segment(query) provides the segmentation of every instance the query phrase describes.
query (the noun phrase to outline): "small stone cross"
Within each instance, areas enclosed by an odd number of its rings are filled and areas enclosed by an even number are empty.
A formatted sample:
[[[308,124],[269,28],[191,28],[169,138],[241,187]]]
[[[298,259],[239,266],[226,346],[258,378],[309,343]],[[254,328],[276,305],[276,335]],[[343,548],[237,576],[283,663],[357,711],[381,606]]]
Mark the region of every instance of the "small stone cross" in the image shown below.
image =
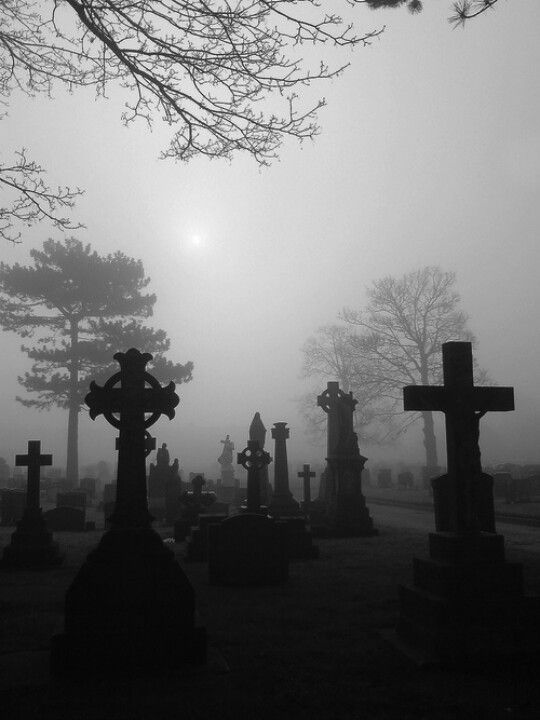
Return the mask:
[[[269,453],[261,449],[257,440],[249,440],[247,446],[242,452],[237,454],[237,462],[243,466],[248,472],[247,501],[247,508],[248,512],[259,512],[261,503],[260,471],[268,465],[271,461]]]
[[[455,529],[460,532],[470,532],[476,529],[474,505],[474,480],[482,473],[479,445],[479,421],[487,411],[514,411],[514,396],[512,387],[475,387],[473,377],[472,346],[470,342],[447,342],[442,345],[444,386],[408,386],[403,389],[405,410],[432,411],[441,411],[445,413],[448,475],[454,489],[453,510]]]
[[[175,392],[175,385],[172,381],[164,388],[145,370],[146,364],[152,359],[151,355],[132,348],[125,353],[115,353],[114,358],[120,365],[120,371],[107,380],[103,387],[91,381],[90,392],[84,400],[90,409],[89,414],[93,420],[102,413],[109,423],[119,429],[118,448],[119,452],[118,463],[117,498],[111,521],[116,527],[146,527],[150,525],[151,517],[148,511],[145,460],[149,443],[146,438],[146,431],[163,413],[171,419],[176,415],[174,409],[180,400]]]
[[[297,473],[298,478],[303,478],[303,486],[304,502],[307,507],[311,501],[311,492],[310,479],[315,477],[316,475],[315,471],[310,471],[310,464],[303,464],[303,471]]]
[[[27,473],[27,484],[26,507],[30,510],[39,510],[40,506],[40,468],[43,466],[52,466],[52,454],[41,455],[41,441],[28,441],[28,452],[26,455],[16,454],[15,461],[16,466],[25,466],[28,468]]]

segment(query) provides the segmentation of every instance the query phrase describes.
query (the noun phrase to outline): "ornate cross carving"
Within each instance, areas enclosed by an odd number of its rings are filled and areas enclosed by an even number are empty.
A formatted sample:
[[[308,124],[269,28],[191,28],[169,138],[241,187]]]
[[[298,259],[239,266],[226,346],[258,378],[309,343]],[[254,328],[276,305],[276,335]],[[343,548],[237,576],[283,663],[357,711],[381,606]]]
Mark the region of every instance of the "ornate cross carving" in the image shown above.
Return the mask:
[[[268,452],[261,449],[257,440],[249,440],[247,446],[242,452],[237,454],[237,462],[243,466],[248,472],[247,501],[247,506],[248,512],[259,512],[261,503],[260,500],[261,495],[260,480],[260,471],[271,462],[271,458]]]
[[[148,527],[151,520],[147,503],[145,458],[149,444],[146,431],[163,414],[172,419],[179,401],[173,381],[163,388],[145,369],[152,356],[132,348],[125,353],[119,352],[114,355],[120,366],[120,371],[109,378],[102,387],[93,381],[85,401],[90,409],[89,415],[93,420],[102,413],[109,423],[119,429],[118,448],[119,452],[118,463],[117,496],[115,509],[110,521],[117,527]]]

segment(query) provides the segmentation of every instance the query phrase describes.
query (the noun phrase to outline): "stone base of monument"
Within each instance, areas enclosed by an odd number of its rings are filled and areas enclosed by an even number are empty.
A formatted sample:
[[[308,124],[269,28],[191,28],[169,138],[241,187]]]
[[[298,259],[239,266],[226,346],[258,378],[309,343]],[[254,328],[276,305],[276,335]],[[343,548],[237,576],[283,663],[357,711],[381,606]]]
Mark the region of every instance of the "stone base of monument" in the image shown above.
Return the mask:
[[[26,509],[11,538],[11,543],[4,550],[0,568],[5,569],[22,569],[43,568],[60,565],[64,561],[64,556],[60,554],[58,544],[54,542],[52,534],[48,529],[44,518],[41,509],[33,510]]]
[[[337,497],[334,501],[327,504],[321,504],[315,511],[312,507],[311,516],[311,523],[314,537],[360,537],[377,535],[378,531],[374,528],[372,519],[369,513],[364,496],[360,494],[351,496],[342,495]]]
[[[186,560],[193,562],[202,562],[207,560],[208,556],[208,528],[210,524],[220,523],[225,520],[228,516],[227,514],[200,514],[198,525],[191,527],[191,530],[186,549]]]
[[[263,515],[252,513],[243,513],[229,517],[221,523],[208,525],[208,559],[210,583],[215,585],[256,586],[279,584],[288,581],[288,559],[286,531],[284,524],[278,523]]]
[[[524,652],[538,652],[540,648],[538,632],[540,628],[540,598],[527,598],[523,591],[522,565],[505,561],[503,536],[490,533],[478,533],[467,535],[438,532],[429,535],[430,559],[414,559],[414,586],[400,586],[400,616],[396,632],[398,640],[422,663],[458,664],[490,662],[497,657]]]
[[[105,533],[97,548],[90,554],[66,593],[65,633],[53,638],[51,656],[51,671],[56,676],[77,676],[83,673],[105,677],[128,676],[149,676],[173,674],[190,665],[203,665],[206,661],[206,635],[204,629],[195,627],[195,603],[193,587],[171,551],[166,548],[158,534],[150,528],[132,529],[114,528]]]
[[[314,559],[319,558],[319,548],[313,544],[313,535],[304,517],[299,516],[287,518],[280,517],[275,520],[285,526],[286,542],[289,559]]]
[[[269,507],[269,514],[277,518],[296,517],[300,514],[300,505],[294,498],[290,492],[286,494],[279,495],[275,493],[273,495]]]

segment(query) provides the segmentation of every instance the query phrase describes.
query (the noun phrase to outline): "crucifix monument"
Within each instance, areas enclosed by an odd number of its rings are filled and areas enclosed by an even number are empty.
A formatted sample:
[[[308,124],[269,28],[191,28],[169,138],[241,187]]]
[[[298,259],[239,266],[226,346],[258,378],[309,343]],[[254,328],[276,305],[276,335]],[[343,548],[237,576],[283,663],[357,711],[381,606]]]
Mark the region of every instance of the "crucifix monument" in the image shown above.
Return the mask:
[[[53,638],[52,669],[58,675],[78,673],[137,675],[160,674],[178,670],[183,666],[205,663],[206,642],[204,629],[194,627],[194,591],[186,575],[158,534],[152,529],[147,500],[145,459],[148,447],[147,430],[163,413],[172,420],[178,400],[173,381],[163,388],[145,369],[152,356],[132,348],[125,353],[119,352],[114,356],[121,368],[102,387],[92,382],[86,399],[92,420],[101,414],[119,431],[117,495],[110,528],[103,536],[97,548],[89,555],[66,594],[65,634]]]
[[[52,466],[52,454],[41,455],[41,442],[37,440],[28,441],[28,454],[17,454],[15,460],[16,466],[27,467],[27,481],[26,506],[22,517],[18,524],[16,529],[11,538],[11,544],[4,549],[1,566],[10,568],[21,567],[21,568],[51,566],[60,564],[64,558],[59,554],[58,545],[52,541],[52,535],[48,530],[40,505],[40,476],[41,466]]]
[[[462,663],[518,653],[528,644],[537,642],[529,628],[539,626],[540,604],[537,598],[525,598],[521,564],[505,560],[504,537],[495,532],[492,489],[492,477],[482,472],[479,445],[479,421],[487,411],[509,411],[514,409],[513,389],[509,387],[475,387],[473,379],[472,345],[468,342],[446,342],[442,346],[444,383],[443,387],[409,386],[404,388],[404,410],[437,410],[445,413],[447,445],[448,473],[432,480],[436,509],[436,532],[429,534],[429,559],[414,558],[414,585],[400,587],[400,615],[396,633],[404,648],[411,648],[417,659],[420,655],[423,661]]]
[[[442,345],[444,386],[406,386],[404,390],[404,410],[437,410],[445,413],[448,474],[443,482],[447,485],[447,511],[448,525],[443,529],[458,532],[474,532],[482,529],[481,515],[480,488],[484,485],[479,446],[479,421],[487,411],[514,411],[514,400],[513,387],[475,387],[473,379],[472,345],[468,342],[447,342]]]
[[[304,464],[302,471],[297,473],[298,477],[303,479],[303,501],[304,509],[307,513],[309,510],[309,506],[311,502],[311,489],[310,480],[316,476],[316,473],[310,469],[310,464]]]

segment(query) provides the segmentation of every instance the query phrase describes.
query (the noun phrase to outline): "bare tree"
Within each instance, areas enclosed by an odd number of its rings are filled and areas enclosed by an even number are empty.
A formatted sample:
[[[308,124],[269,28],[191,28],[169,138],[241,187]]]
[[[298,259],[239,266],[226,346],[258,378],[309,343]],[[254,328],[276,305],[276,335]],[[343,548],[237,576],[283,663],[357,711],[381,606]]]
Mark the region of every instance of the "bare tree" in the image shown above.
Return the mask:
[[[358,402],[355,412],[355,429],[362,442],[378,443],[385,442],[395,437],[396,430],[392,408],[381,396],[379,384],[374,378],[362,355],[358,353],[356,333],[350,327],[334,324],[319,328],[316,333],[307,340],[302,348],[303,360],[302,377],[316,378],[321,384],[325,381],[334,380],[339,382],[341,389],[347,392],[352,391]],[[326,417],[317,406],[316,397],[324,388],[320,386],[299,398],[299,410],[304,420],[308,436],[317,442],[324,433],[326,428]]]
[[[311,62],[301,55],[306,45],[348,48],[369,44],[383,29],[357,35],[352,25],[334,12],[331,0],[217,0],[209,4],[206,0],[0,0],[0,96],[5,104],[14,89],[31,96],[41,93],[51,95],[54,86],[63,85],[70,89],[93,85],[101,97],[112,82],[122,87],[129,95],[122,118],[126,125],[140,119],[150,126],[159,118],[173,130],[169,143],[161,157],[186,160],[198,155],[230,159],[236,151],[247,152],[263,165],[274,159],[285,136],[302,140],[318,134],[317,113],[326,101],[302,102],[298,90],[314,81],[338,76],[347,64],[332,67],[317,57]],[[60,228],[75,227],[62,217],[62,209],[71,207],[80,189],[50,188],[42,178],[42,168],[21,152],[16,163],[0,163],[0,183],[16,197],[0,211],[0,235],[15,242],[19,236],[14,227],[17,222],[28,224],[47,218]],[[342,0],[344,6],[357,4],[357,0]]]
[[[474,342],[474,336],[467,327],[467,315],[459,309],[460,298],[455,288],[456,280],[455,274],[433,266],[426,266],[397,278],[388,276],[374,282],[368,290],[368,305],[364,311],[345,309],[341,318],[358,334],[350,334],[353,350],[362,360],[364,371],[372,391],[394,417],[402,413],[402,390],[405,385],[414,384],[429,385],[442,383],[442,365],[441,344],[451,340],[463,340]],[[410,417],[413,421],[422,418],[427,467],[434,467],[438,465],[432,412],[427,411]],[[486,380],[486,374],[477,370],[477,379],[481,382]]]

